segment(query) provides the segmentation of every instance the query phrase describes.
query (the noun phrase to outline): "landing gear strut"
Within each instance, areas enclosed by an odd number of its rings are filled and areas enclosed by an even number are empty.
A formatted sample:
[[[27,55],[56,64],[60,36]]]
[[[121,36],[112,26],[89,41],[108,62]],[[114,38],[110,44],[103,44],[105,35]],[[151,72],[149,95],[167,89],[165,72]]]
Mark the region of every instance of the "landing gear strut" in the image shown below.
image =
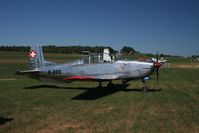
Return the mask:
[[[110,88],[114,87],[114,83],[113,85],[112,81],[109,81],[108,85],[106,86],[109,88]]]
[[[130,81],[131,80],[122,80],[122,84],[124,85]]]
[[[143,79],[142,78],[142,82],[144,86],[142,87],[142,91],[145,92],[147,92],[149,89],[150,88],[146,85],[146,81]]]
[[[96,87],[98,88],[102,88],[102,82],[99,82],[99,86]]]

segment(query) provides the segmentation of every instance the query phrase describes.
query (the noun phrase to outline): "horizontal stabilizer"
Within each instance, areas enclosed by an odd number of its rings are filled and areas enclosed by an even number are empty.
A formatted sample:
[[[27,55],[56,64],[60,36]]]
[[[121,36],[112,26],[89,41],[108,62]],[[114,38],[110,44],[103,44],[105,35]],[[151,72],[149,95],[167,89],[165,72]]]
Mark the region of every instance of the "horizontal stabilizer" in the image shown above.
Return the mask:
[[[19,75],[23,75],[32,73],[36,73],[41,72],[39,70],[35,69],[34,70],[30,70],[18,71],[14,74]]]

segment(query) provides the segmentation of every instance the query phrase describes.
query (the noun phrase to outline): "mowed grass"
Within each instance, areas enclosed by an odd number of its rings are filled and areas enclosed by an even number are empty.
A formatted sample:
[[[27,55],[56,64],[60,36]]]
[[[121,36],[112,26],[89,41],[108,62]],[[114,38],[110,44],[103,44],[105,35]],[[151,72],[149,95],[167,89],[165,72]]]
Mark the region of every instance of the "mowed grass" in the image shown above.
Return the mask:
[[[108,88],[96,89],[97,83],[83,82],[75,82],[71,84],[53,84],[44,83],[31,79],[29,79],[25,76],[20,76],[14,75],[15,71],[19,69],[25,69],[27,66],[26,62],[28,58],[25,53],[5,52],[0,52],[0,125],[0,132],[14,132],[19,133],[24,132],[33,133],[38,132],[42,133],[53,132],[132,132],[153,132],[174,132],[195,133],[199,132],[199,68],[166,68],[160,70],[160,81],[159,86],[154,79],[148,82],[148,83],[152,90],[146,93],[142,93],[139,89],[143,85],[138,81],[129,82],[129,86],[125,88],[120,85],[120,81],[113,81],[118,86],[112,89]],[[46,57],[50,60],[64,62],[72,59],[76,59],[79,55],[50,54],[46,54]],[[162,91],[157,91],[160,87]],[[106,86],[106,82],[102,85]]]

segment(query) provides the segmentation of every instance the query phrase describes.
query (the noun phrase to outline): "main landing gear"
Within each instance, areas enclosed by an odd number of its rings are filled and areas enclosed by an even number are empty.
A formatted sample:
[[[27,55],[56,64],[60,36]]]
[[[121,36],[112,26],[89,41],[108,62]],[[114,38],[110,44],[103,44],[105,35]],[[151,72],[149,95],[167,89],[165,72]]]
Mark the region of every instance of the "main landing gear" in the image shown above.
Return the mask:
[[[111,82],[113,81],[109,81],[107,85],[107,88],[113,88],[114,86],[115,85]],[[97,88],[102,88],[102,82],[99,82],[99,86],[98,84]]]
[[[146,81],[143,79],[142,78],[142,82],[144,86],[140,89],[144,92],[147,92],[149,89],[150,88],[146,85]]]
[[[102,88],[102,82],[99,82],[99,86],[96,87],[98,88]]]
[[[109,83],[107,85],[108,88],[113,88],[114,87],[114,83],[113,85],[112,81],[109,81]]]

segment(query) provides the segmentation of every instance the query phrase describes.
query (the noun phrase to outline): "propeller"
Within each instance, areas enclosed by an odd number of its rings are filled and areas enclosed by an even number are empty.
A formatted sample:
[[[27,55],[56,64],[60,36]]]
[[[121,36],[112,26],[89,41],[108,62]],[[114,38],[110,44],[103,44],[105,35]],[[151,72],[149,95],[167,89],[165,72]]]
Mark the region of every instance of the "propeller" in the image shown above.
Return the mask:
[[[159,61],[159,55],[157,51],[156,58],[156,62],[154,63],[156,71],[156,76],[158,82],[159,80],[159,69],[162,65]]]

